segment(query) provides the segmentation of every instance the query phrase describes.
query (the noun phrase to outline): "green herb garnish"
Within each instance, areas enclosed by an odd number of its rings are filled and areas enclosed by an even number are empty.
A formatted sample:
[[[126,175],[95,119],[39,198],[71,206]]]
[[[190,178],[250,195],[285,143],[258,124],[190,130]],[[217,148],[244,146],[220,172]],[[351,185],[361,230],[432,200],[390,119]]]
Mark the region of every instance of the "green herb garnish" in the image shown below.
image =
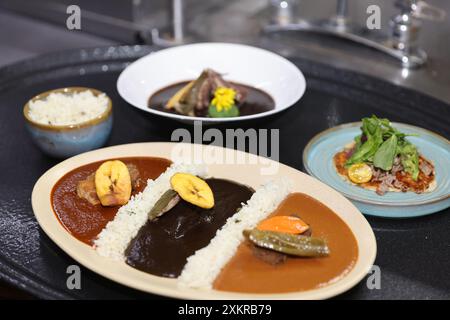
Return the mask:
[[[397,137],[394,133],[393,135],[382,143],[380,147],[376,152],[373,159],[373,166],[387,171],[391,170],[394,162],[394,158],[396,157],[397,145],[397,141],[398,141]]]
[[[208,115],[213,118],[220,118],[235,117],[239,116],[239,110],[237,106],[233,104],[232,106],[227,109],[221,109],[221,111],[220,112],[216,106],[211,104],[209,107],[208,111]]]
[[[397,148],[397,152],[400,156],[401,162],[403,167],[406,172],[410,173],[413,179],[417,180],[419,173],[419,157],[417,149],[414,145],[405,140],[403,142],[398,144]]]
[[[367,163],[371,164],[376,168],[388,171],[392,169],[395,158],[399,156],[405,172],[410,173],[413,179],[417,180],[419,173],[419,157],[417,148],[405,139],[408,135],[400,132],[396,129],[392,127],[389,119],[381,119],[374,116],[362,119],[362,134],[355,137],[355,150],[351,157],[346,162],[345,166],[348,167],[356,163]]]

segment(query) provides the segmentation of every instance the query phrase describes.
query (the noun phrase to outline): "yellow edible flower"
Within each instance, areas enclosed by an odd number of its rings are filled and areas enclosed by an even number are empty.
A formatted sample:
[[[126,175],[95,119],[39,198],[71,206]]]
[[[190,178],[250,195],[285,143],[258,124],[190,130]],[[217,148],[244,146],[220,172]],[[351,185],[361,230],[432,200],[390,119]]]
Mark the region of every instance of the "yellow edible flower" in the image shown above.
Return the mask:
[[[221,112],[222,110],[227,111],[235,104],[234,99],[235,101],[236,91],[230,88],[222,87],[218,87],[214,93],[214,97],[211,103],[215,106],[218,112]]]

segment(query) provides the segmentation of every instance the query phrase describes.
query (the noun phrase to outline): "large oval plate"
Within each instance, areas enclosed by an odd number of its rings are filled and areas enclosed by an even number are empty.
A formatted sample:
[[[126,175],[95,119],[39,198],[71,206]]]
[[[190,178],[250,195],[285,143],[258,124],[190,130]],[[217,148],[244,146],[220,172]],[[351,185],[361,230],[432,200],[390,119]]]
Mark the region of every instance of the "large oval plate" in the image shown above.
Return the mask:
[[[99,274],[114,281],[133,288],[156,294],[178,298],[193,299],[320,299],[332,297],[349,289],[358,283],[369,271],[374,261],[376,254],[376,242],[374,234],[370,226],[364,217],[353,204],[336,191],[312,177],[292,168],[271,160],[246,153],[212,146],[213,153],[224,155],[225,159],[246,159],[245,164],[208,164],[208,171],[211,176],[233,180],[246,184],[255,188],[266,181],[274,178],[274,176],[265,176],[260,174],[262,168],[266,168],[270,165],[279,166],[277,175],[291,178],[294,182],[294,191],[302,192],[316,198],[338,214],[351,229],[357,241],[359,250],[358,259],[354,267],[348,274],[338,281],[325,287],[307,291],[282,294],[247,294],[206,290],[182,289],[177,287],[176,280],[154,276],[132,268],[123,262],[115,262],[98,255],[93,248],[79,241],[68,233],[64,227],[58,221],[53,211],[50,199],[51,191],[56,182],[65,174],[73,169],[89,163],[106,159],[135,156],[153,156],[171,159],[174,148],[181,144],[169,143],[137,143],[106,148],[82,154],[64,161],[47,171],[35,184],[32,195],[32,205],[34,213],[42,229],[58,246],[79,263]],[[197,148],[204,148],[197,144]]]
[[[418,135],[409,137],[408,140],[418,147],[420,153],[433,162],[435,166],[437,187],[432,192],[420,194],[412,192],[389,192],[382,196],[377,195],[374,191],[364,189],[344,181],[337,173],[332,160],[334,155],[340,151],[360,133],[361,121],[338,126],[324,131],[315,136],[307,145],[303,153],[303,161],[305,169],[308,173],[342,193],[348,198],[364,213],[370,215],[393,218],[405,218],[421,216],[444,210],[450,206],[450,141],[430,131],[410,125],[398,123],[392,124],[403,133]]]
[[[117,81],[117,89],[122,98],[135,107],[147,112],[189,123],[198,120],[205,122],[228,122],[259,118],[280,112],[296,103],[304,93],[306,86],[305,78],[300,70],[292,63],[286,59],[272,52],[258,48],[245,45],[221,43],[201,43],[175,47],[154,52],[134,62],[121,73]],[[159,111],[148,107],[148,98],[157,91],[172,84],[197,78],[205,68],[211,68],[223,74],[225,79],[260,89],[271,95],[275,102],[275,109],[258,114],[229,118],[215,118],[193,117]]]

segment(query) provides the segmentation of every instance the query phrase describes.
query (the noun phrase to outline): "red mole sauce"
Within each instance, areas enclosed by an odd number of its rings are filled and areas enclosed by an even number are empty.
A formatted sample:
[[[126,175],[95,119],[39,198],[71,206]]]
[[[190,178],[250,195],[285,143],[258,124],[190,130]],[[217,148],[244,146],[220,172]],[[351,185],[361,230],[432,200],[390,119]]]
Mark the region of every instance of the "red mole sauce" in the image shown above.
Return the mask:
[[[237,252],[224,268],[214,282],[213,287],[218,290],[249,293],[280,293],[307,290],[317,288],[330,283],[339,279],[353,268],[358,256],[358,247],[355,237],[349,228],[336,214],[323,204],[307,195],[300,193],[293,193],[288,196],[270,216],[296,214],[309,224],[312,230],[312,236],[326,239],[331,253],[328,257],[312,258],[288,257],[284,263],[273,265],[258,259],[254,254],[250,243],[246,240],[238,248]]]
[[[113,220],[117,212],[120,207],[103,207],[101,204],[93,205],[86,200],[78,197],[76,189],[79,181],[83,180],[95,171],[104,161],[94,162],[75,169],[63,176],[54,186],[51,195],[51,201],[53,209],[60,223],[77,239],[87,244],[92,245],[93,241],[109,221]],[[155,179],[171,165],[171,161],[163,158],[147,157],[130,157],[128,158],[119,158],[126,164],[133,164],[137,167],[141,181],[140,185],[134,189],[132,194],[140,193],[146,186],[147,179]]]

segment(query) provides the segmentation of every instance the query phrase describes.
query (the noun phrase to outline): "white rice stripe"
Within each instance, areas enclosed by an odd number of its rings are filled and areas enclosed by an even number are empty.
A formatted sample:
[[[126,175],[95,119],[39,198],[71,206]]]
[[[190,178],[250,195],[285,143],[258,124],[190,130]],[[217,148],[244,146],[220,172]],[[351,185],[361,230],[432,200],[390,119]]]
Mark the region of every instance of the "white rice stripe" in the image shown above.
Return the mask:
[[[219,230],[209,244],[209,245],[197,251],[187,259],[187,263],[178,279],[178,283],[180,287],[202,288],[211,289],[213,282],[227,262],[232,258],[241,242],[244,240],[243,231],[249,229],[256,227],[258,223],[272,213],[289,193],[291,188],[289,181],[284,180],[280,180],[275,182],[270,182],[259,188],[239,211],[227,220],[226,224]]]
[[[201,166],[180,164],[173,164],[162,174],[155,180],[148,179],[146,188],[140,193],[131,198],[127,204],[121,207],[113,220],[109,222],[106,226],[100,233],[94,243],[94,247],[99,255],[110,258],[117,261],[125,261],[124,252],[130,242],[137,234],[139,230],[147,221],[148,213],[153,207],[156,202],[170,187],[170,179],[172,175],[178,172],[182,172],[200,176],[206,176],[206,172],[205,168]]]

